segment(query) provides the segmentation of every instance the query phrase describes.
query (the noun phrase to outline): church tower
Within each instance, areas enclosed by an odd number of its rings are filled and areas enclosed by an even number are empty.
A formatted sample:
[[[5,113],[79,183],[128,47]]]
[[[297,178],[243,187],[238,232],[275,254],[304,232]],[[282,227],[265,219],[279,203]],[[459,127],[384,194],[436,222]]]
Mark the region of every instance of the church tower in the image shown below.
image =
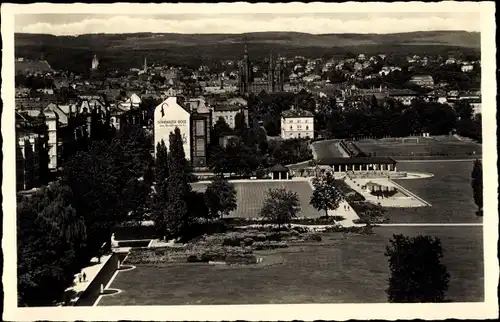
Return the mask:
[[[94,54],[92,61],[91,69],[93,70],[97,70],[98,66],[99,66],[99,62],[97,56]]]
[[[271,93],[274,93],[275,91],[275,68],[273,59],[272,52],[271,52],[269,60],[268,80],[269,85],[268,87]]]
[[[278,56],[278,60],[277,65],[275,70],[276,90],[277,91],[279,92],[283,92],[284,90],[284,76],[285,70],[283,60]]]
[[[243,59],[241,63],[240,71],[239,80],[240,93],[249,93],[249,89],[251,80],[251,64],[248,53],[248,48],[246,40],[245,39],[245,44],[244,55]]]
[[[146,57],[144,58],[143,71],[145,73],[147,73],[147,59]]]

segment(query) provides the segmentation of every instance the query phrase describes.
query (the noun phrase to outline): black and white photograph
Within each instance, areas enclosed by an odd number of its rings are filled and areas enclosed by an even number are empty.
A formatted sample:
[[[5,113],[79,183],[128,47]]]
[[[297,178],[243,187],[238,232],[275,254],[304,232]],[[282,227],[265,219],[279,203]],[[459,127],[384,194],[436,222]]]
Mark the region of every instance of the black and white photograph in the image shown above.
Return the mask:
[[[256,4],[242,3],[224,4],[2,4],[2,100],[3,176],[2,187],[5,320],[297,320],[498,318],[498,229],[496,121],[495,4],[491,2],[381,3],[307,3]]]

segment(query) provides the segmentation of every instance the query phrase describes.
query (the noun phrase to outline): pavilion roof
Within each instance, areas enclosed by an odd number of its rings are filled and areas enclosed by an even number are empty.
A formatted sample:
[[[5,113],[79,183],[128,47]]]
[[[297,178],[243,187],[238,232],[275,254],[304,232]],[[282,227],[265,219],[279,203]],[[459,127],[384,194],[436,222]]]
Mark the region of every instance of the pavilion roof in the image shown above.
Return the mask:
[[[365,164],[396,164],[396,161],[394,159],[387,157],[352,157],[348,158],[340,157],[332,157],[330,158],[323,158],[318,160],[318,165],[342,165]]]

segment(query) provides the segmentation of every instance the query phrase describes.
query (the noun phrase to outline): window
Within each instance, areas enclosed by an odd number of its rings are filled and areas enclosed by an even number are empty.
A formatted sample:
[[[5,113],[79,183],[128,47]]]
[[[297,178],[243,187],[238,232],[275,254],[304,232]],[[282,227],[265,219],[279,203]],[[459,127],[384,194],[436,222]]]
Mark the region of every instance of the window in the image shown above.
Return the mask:
[[[205,140],[202,138],[198,138],[195,140],[194,155],[195,156],[205,156]]]
[[[203,120],[197,120],[196,123],[196,135],[204,135],[205,129],[205,125]]]
[[[307,124],[306,126],[306,130],[309,130],[309,126]]]
[[[293,126],[290,126],[290,130],[294,129],[293,128]]]

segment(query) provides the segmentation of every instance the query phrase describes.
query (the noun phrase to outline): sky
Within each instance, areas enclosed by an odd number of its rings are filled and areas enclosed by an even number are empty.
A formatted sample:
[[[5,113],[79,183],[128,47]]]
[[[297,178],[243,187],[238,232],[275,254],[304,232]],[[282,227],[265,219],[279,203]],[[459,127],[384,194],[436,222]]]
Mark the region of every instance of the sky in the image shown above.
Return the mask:
[[[16,14],[15,19],[15,32],[30,33],[38,33],[58,35],[75,35],[97,33],[132,33],[141,32],[190,34],[195,33],[236,33],[274,31],[287,31],[302,32],[314,34],[335,33],[393,33],[418,31],[449,30],[480,31],[480,15],[476,12],[406,12],[328,13],[278,13],[186,14],[182,13],[170,14],[123,14],[111,15],[89,14]]]

